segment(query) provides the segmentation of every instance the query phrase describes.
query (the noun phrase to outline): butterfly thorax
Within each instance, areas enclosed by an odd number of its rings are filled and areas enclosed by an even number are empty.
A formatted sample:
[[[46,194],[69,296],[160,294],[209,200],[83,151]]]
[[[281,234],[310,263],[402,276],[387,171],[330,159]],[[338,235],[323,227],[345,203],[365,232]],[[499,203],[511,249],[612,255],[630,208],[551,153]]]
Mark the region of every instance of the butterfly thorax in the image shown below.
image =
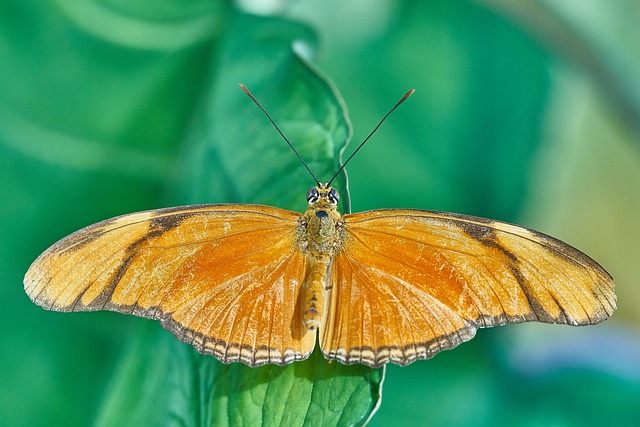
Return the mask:
[[[341,248],[343,238],[341,216],[337,209],[337,204],[339,196],[337,191],[327,185],[320,185],[310,189],[307,193],[307,198],[309,205],[301,221],[298,247],[307,255],[309,262],[308,275],[305,281],[304,294],[303,324],[307,329],[314,330],[318,328],[324,312],[325,291],[327,290],[327,272],[333,256]]]
[[[319,186],[310,189],[307,193],[307,199],[309,203],[307,210],[301,219],[300,223],[298,243],[298,248],[307,255],[310,259],[321,260],[332,257],[341,246],[343,237],[342,230],[341,216],[337,209],[338,195],[337,191],[331,187]]]
[[[332,256],[336,248],[340,246],[340,215],[335,206],[331,207],[321,206],[310,206],[305,214],[306,229],[307,253],[312,258],[327,256]]]

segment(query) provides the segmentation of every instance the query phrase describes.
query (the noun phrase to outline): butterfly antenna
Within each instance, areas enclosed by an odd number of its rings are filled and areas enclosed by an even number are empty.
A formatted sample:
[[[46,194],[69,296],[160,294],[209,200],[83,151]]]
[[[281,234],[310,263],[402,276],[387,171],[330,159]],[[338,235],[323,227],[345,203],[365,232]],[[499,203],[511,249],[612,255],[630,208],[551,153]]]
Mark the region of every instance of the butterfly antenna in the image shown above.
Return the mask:
[[[363,146],[378,129],[390,114],[401,104],[410,96],[415,92],[415,89],[411,89],[390,109],[370,133],[359,145],[355,150],[347,159],[342,165],[332,178],[328,181],[327,186],[329,186],[334,179],[341,173],[347,164]]]
[[[253,101],[262,111],[266,116],[281,136],[286,142],[296,155],[310,174],[314,180],[318,185],[321,185],[320,181],[316,177],[311,170],[304,160],[288,139],[280,129],[272,118],[266,110],[262,106],[252,94],[244,84],[239,84],[239,86]]]

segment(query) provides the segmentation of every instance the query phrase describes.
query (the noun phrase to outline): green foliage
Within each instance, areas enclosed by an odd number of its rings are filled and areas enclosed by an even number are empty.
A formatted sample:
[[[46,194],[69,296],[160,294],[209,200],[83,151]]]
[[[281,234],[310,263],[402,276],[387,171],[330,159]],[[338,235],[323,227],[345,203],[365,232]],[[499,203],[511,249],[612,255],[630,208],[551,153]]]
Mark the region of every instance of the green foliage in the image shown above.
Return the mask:
[[[178,342],[167,333],[157,334],[157,328],[140,337],[128,353],[109,391],[107,400],[98,418],[97,424],[102,426],[123,425],[166,425],[172,423],[191,426],[216,425],[253,425],[270,424],[293,425],[359,425],[367,418],[377,402],[382,378],[382,370],[374,370],[361,366],[345,366],[338,363],[328,363],[317,350],[308,360],[283,367],[268,365],[253,369],[242,364],[223,365],[212,357],[200,355],[191,348]]]
[[[253,369],[240,364],[224,365],[177,341],[157,323],[110,313],[62,314],[42,311],[26,298],[20,282],[31,261],[52,242],[83,226],[119,214],[180,204],[226,202],[262,203],[303,211],[305,190],[314,182],[262,113],[236,85],[243,82],[262,103],[322,182],[333,176],[351,131],[342,99],[346,99],[358,143],[402,94],[413,86],[418,90],[385,124],[349,166],[354,210],[395,207],[439,209],[514,221],[559,236],[588,253],[610,270],[618,283],[619,309],[612,322],[582,329],[527,325],[480,332],[475,340],[432,360],[386,369],[384,400],[371,425],[410,424],[445,425],[634,425],[639,415],[637,277],[640,164],[637,151],[640,95],[635,77],[640,71],[637,30],[625,7],[591,1],[580,3],[468,1],[456,0],[343,2],[339,0],[290,2],[276,17],[256,17],[224,1],[7,1],[0,3],[0,262],[3,334],[0,349],[0,420],[7,425],[355,425],[365,422],[380,401],[383,371],[326,362],[317,351],[306,362]],[[337,179],[345,212],[350,209],[345,175]],[[319,67],[340,87],[341,96],[315,67]]]

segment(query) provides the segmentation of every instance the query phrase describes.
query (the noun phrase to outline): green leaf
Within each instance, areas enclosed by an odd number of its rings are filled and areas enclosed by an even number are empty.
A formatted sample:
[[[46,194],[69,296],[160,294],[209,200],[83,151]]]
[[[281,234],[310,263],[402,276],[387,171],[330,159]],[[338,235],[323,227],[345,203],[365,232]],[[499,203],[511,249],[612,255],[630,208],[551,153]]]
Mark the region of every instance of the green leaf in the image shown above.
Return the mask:
[[[318,350],[306,361],[281,367],[272,365],[255,368],[240,364],[223,365],[211,357],[200,355],[184,344],[180,344],[168,334],[155,334],[155,328],[147,327],[143,340],[136,341],[119,370],[97,422],[99,426],[122,425],[158,425],[177,424],[187,426],[224,425],[360,425],[366,420],[378,399],[383,370],[373,370],[360,366],[347,367],[338,363],[328,363]],[[364,408],[362,402],[370,402]],[[149,358],[152,349],[154,358]]]
[[[351,131],[341,101],[331,84],[290,48],[296,38],[312,36],[306,28],[279,20],[238,15],[231,21],[226,40],[217,59],[224,67],[216,68],[200,115],[193,129],[185,158],[185,173],[187,184],[178,185],[176,199],[182,200],[189,188],[188,202],[234,201],[267,203],[290,208],[304,208],[306,187],[315,184],[300,162],[256,106],[237,86],[238,81],[244,82],[263,103],[315,173],[328,179],[339,167],[340,153]],[[368,419],[378,402],[383,370],[327,362],[317,348],[308,360],[281,367],[271,365],[253,368],[240,364],[223,365],[213,357],[199,355],[194,349],[173,339],[166,339],[167,333],[162,331],[162,336],[153,339],[153,332],[129,356],[123,366],[100,418],[100,425],[136,424],[163,425],[168,419],[183,425],[358,425]],[[347,205],[346,178],[343,174],[335,182],[343,194],[342,203]]]

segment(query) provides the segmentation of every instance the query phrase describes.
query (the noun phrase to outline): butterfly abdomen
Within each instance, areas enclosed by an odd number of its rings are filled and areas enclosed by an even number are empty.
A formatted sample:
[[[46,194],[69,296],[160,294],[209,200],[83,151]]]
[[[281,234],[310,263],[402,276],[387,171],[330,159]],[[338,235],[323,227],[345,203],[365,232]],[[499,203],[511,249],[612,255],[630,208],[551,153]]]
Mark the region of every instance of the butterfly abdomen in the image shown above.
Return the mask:
[[[329,258],[325,260],[315,260],[311,262],[309,274],[304,292],[303,324],[306,329],[315,330],[320,326],[320,322],[324,314],[325,296],[325,282],[326,274]]]

